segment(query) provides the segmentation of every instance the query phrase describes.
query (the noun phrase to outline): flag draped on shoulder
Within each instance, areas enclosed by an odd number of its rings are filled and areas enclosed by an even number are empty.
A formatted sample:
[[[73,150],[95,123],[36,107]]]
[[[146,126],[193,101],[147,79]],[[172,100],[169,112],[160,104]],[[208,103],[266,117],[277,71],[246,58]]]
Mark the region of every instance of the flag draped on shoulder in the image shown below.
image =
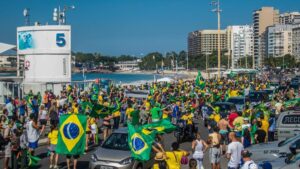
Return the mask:
[[[61,115],[60,118],[59,127],[58,142],[56,148],[56,152],[59,154],[78,155],[83,154],[85,149],[86,137],[85,133],[87,122],[87,117],[84,115],[76,115],[72,114],[70,115]]]
[[[197,86],[201,89],[205,88],[206,83],[205,82],[204,77],[203,79],[202,75],[200,71],[198,71],[198,74],[196,78],[196,83],[195,81],[196,85]]]
[[[129,145],[131,152],[132,157],[137,160],[146,161],[150,159],[150,156],[153,142],[154,142],[156,132],[152,132],[147,135],[142,132],[140,127],[136,128],[130,123],[128,123],[128,139]]]

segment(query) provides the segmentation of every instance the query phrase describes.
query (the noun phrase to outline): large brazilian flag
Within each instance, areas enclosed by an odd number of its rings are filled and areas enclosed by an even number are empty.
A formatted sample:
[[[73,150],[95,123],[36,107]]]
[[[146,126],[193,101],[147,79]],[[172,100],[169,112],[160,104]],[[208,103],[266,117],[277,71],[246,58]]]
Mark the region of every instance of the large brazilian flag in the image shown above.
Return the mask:
[[[128,140],[131,151],[131,154],[134,159],[142,161],[146,161],[150,159],[150,155],[152,147],[152,143],[154,142],[156,132],[152,132],[148,134],[147,135],[142,132],[140,127],[136,128],[130,123],[128,123]]]
[[[86,134],[87,117],[84,115],[76,115],[73,114],[69,115],[61,115],[60,118],[59,127],[58,142],[56,147],[56,151],[58,154],[79,155],[84,153],[85,147],[85,143],[86,137],[85,132]]]

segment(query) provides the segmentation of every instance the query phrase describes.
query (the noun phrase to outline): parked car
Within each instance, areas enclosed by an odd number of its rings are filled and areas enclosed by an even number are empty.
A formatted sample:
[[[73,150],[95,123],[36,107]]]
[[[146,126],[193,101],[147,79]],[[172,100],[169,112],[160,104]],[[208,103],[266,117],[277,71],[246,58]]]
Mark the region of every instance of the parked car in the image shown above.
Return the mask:
[[[152,159],[146,162],[143,162],[137,161],[131,158],[131,152],[128,143],[128,133],[127,128],[121,128],[116,130],[104,141],[104,142],[91,156],[89,163],[89,169],[146,169],[150,168],[153,164],[153,160]]]
[[[252,159],[255,161],[268,161],[276,159],[280,157],[286,157],[287,155],[290,151],[290,147],[292,144],[300,142],[300,135],[297,135],[297,136],[281,141],[277,141],[265,143],[256,144],[251,146],[252,147],[247,148],[251,153],[252,151]]]
[[[276,123],[276,129],[275,136],[276,136],[278,140],[283,140],[300,134],[300,110],[290,110],[288,111],[282,112],[279,116]]]
[[[248,100],[244,97],[232,97],[228,98],[227,102],[233,103],[236,107],[236,109],[238,112],[242,112],[244,108],[245,102]]]
[[[235,104],[231,102],[216,102],[212,104],[214,107],[216,106],[220,107],[220,113],[223,117],[224,116],[228,115],[231,110],[235,110],[236,108]]]

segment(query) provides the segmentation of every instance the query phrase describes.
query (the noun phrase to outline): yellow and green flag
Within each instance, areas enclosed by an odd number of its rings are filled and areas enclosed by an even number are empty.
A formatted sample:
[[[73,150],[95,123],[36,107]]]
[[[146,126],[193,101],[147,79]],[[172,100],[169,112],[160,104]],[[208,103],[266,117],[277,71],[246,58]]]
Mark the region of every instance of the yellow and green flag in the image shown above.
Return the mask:
[[[78,155],[83,154],[85,149],[86,137],[85,132],[86,134],[87,117],[84,115],[76,115],[72,114],[70,115],[61,115],[60,118],[59,127],[58,142],[56,148],[56,152],[59,154]]]
[[[151,132],[147,134],[145,134],[142,132],[140,127],[136,128],[130,123],[128,123],[128,141],[131,152],[131,155],[134,159],[142,161],[148,161],[150,158],[151,151],[152,149],[152,145],[155,139],[156,132]]]
[[[198,71],[198,74],[195,81],[196,81],[195,84],[196,82],[196,86],[197,86],[201,89],[205,88],[206,83],[205,82],[204,77],[203,79],[202,75],[200,71]]]

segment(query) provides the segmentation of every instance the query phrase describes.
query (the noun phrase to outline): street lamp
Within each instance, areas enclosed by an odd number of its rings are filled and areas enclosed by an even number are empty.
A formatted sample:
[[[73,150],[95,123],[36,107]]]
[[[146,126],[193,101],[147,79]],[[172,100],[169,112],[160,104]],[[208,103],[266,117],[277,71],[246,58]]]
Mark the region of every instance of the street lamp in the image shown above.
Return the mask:
[[[221,65],[221,49],[220,34],[220,24],[221,26],[220,19],[220,15],[221,11],[220,6],[220,0],[216,0],[218,1],[212,1],[211,5],[212,4],[214,6],[216,6],[216,8],[212,10],[212,11],[217,13],[218,21],[218,79],[220,79],[221,75],[220,71]]]

